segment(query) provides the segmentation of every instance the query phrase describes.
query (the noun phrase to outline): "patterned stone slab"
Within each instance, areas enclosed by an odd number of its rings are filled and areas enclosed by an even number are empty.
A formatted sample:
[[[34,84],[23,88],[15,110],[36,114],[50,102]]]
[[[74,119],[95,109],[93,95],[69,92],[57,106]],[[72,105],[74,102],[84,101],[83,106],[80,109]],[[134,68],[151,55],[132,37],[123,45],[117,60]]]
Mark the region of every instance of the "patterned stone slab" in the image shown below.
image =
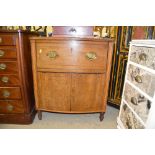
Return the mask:
[[[155,48],[150,47],[136,46],[132,45],[134,46],[131,46],[130,57],[130,61],[132,61],[139,64],[150,68],[155,70]]]
[[[127,83],[125,84],[125,88],[123,97],[126,101],[133,109],[137,114],[138,115],[139,115],[142,120],[146,123],[148,117],[149,111],[151,107],[151,102],[145,97],[137,91],[131,86]]]
[[[145,128],[143,124],[138,120],[134,114],[124,102],[123,103],[121,111],[120,118],[125,128],[130,129],[143,129]]]
[[[140,68],[130,64],[128,69],[127,78],[129,81],[139,88],[150,96],[152,97],[154,96],[155,88],[155,75],[151,73]]]

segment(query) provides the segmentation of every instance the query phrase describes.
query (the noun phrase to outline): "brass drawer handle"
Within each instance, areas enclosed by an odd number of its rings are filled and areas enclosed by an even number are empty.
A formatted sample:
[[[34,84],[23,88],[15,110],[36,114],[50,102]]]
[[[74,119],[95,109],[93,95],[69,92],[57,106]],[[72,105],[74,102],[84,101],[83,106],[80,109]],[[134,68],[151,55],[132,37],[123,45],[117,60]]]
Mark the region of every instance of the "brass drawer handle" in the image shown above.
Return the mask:
[[[7,108],[8,111],[12,111],[14,107],[12,105],[8,105]]]
[[[138,76],[135,76],[135,81],[138,83],[142,83],[142,77],[140,75],[136,75]]]
[[[0,57],[3,57],[5,53],[4,51],[0,50]]]
[[[86,53],[86,58],[89,60],[94,60],[98,57],[97,56],[95,52],[90,52]]]
[[[0,36],[0,43],[2,43],[2,38]]]
[[[0,70],[5,70],[7,66],[5,65],[7,64],[1,63],[0,66]]]
[[[140,61],[146,61],[147,59],[147,55],[145,53],[141,53],[139,56]]]
[[[58,55],[56,51],[51,51],[47,53],[47,56],[52,59],[56,59],[56,58]]]
[[[1,79],[2,82],[7,83],[8,83],[9,79],[9,77],[5,76],[4,75]]]
[[[135,105],[138,105],[138,102],[136,98],[135,97],[131,97],[131,103]]]
[[[8,98],[9,97],[11,93],[9,91],[5,90],[3,92],[3,96],[4,98]]]

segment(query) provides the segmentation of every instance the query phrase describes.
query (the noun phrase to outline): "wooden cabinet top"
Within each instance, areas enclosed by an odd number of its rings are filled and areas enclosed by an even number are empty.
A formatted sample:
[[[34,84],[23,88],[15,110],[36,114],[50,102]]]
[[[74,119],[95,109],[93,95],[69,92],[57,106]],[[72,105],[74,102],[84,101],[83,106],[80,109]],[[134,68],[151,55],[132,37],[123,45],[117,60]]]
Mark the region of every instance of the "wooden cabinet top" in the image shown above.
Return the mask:
[[[42,41],[45,40],[43,41],[48,41],[52,40],[50,41],[55,40],[66,40],[64,41],[69,40],[86,41],[90,41],[103,42],[113,42],[113,39],[107,38],[102,38],[88,37],[67,37],[61,36],[59,37],[56,36],[52,37],[30,37],[30,40],[35,40]]]
[[[25,30],[0,30],[0,33],[22,33],[33,34],[37,34],[35,35],[39,34],[37,32],[33,32]]]

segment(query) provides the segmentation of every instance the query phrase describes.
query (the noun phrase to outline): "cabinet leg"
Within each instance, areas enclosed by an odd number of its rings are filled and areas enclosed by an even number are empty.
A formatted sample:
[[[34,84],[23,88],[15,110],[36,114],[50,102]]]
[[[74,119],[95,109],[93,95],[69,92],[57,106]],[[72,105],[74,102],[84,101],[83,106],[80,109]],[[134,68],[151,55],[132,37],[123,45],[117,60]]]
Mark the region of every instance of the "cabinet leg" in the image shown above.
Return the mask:
[[[42,120],[42,113],[40,109],[38,112],[38,119],[41,120]]]
[[[101,112],[99,117],[100,119],[101,122],[104,118],[104,116],[105,112]]]

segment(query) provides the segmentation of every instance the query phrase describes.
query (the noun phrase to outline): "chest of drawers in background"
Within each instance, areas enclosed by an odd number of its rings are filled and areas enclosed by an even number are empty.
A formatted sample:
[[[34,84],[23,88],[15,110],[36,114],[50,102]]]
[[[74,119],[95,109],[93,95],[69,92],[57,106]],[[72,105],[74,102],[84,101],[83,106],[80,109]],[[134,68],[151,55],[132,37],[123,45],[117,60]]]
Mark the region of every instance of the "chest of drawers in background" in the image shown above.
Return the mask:
[[[118,128],[137,129],[151,128],[155,128],[155,41],[151,40],[133,40],[130,44],[129,56],[128,61],[127,70],[125,80],[124,88],[121,106],[119,116],[117,120],[118,124]]]
[[[33,82],[32,76],[31,57],[30,44],[29,37],[32,36],[36,36],[36,34],[30,33],[23,31],[0,31],[0,123],[12,123],[27,124],[32,123],[34,116],[35,113],[34,108],[34,103]]]
[[[83,113],[100,112],[100,120],[103,120],[104,114],[106,109],[108,90],[109,77],[110,73],[113,43],[112,39],[99,39],[89,38],[67,37],[57,37],[43,38],[35,37],[31,39],[32,57],[33,71],[35,94],[36,104],[36,108],[38,112],[39,119],[41,119],[41,111],[59,112],[66,113]]]

